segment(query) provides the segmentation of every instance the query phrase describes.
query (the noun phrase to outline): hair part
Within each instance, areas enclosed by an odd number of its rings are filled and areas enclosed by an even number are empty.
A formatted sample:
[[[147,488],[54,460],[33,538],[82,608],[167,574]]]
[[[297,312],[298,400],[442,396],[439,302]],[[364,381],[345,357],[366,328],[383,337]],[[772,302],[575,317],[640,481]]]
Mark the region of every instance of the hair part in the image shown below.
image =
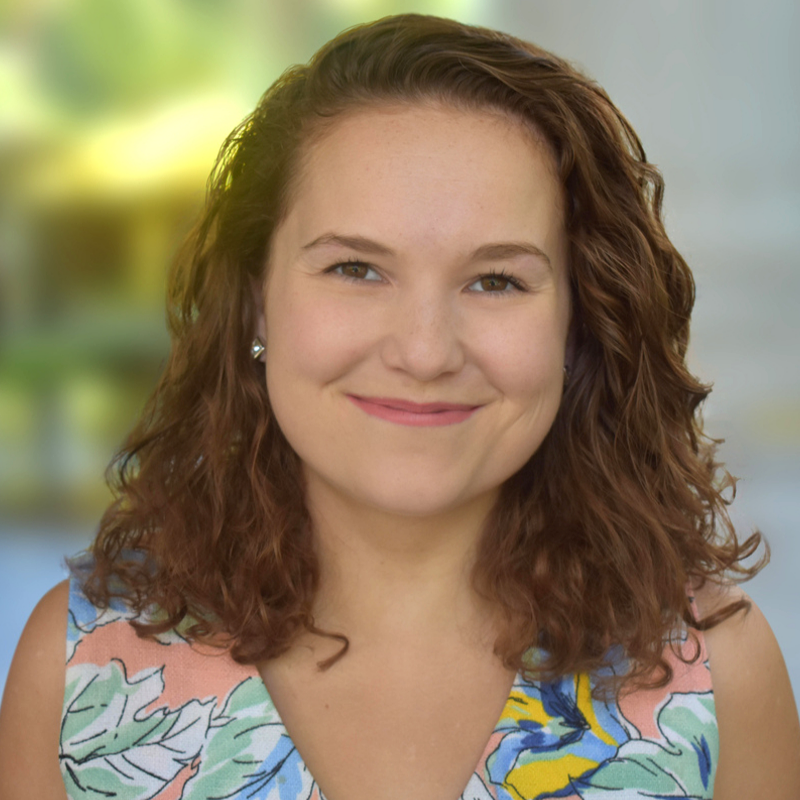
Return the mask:
[[[602,89],[567,62],[516,37],[435,17],[407,14],[348,29],[323,47],[308,63],[287,69],[225,142],[209,182],[205,209],[171,272],[168,291],[169,361],[144,413],[108,473],[117,497],[104,515],[93,548],[95,567],[85,586],[88,598],[102,607],[118,592],[131,597],[143,636],[183,623],[189,636],[206,641],[225,640],[240,663],[272,659],[285,652],[304,629],[340,639],[346,651],[346,636],[317,630],[312,613],[319,577],[299,458],[284,437],[270,407],[262,368],[248,357],[257,318],[252,286],[263,279],[273,233],[286,214],[315,142],[347,114],[382,106],[437,103],[467,111],[498,113],[522,123],[549,148],[565,198],[573,317],[570,339],[571,377],[553,427],[531,460],[502,487],[501,498],[486,524],[474,574],[475,589],[505,612],[507,624],[495,646],[505,664],[543,677],[599,669],[612,645],[622,646],[632,663],[627,679],[662,686],[672,675],[662,649],[678,625],[710,627],[747,605],[739,601],[699,624],[693,619],[686,586],[729,577],[746,580],[767,560],[745,566],[762,541],[759,532],[739,543],[727,513],[724,492],[735,484],[714,457],[718,442],[704,437],[699,408],[711,389],[689,373],[685,362],[694,292],[692,273],[666,235],[661,216],[663,182],[631,127]],[[524,655],[535,644],[545,645],[545,657],[532,666]]]

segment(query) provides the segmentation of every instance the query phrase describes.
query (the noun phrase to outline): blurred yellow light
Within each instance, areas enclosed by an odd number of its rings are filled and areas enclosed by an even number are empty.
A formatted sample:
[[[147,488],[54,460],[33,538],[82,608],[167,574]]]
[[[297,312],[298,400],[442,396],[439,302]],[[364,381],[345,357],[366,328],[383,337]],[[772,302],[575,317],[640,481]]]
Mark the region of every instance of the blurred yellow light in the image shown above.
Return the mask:
[[[29,197],[45,205],[72,200],[114,200],[155,193],[182,191],[203,186],[222,141],[230,131],[247,113],[248,109],[226,97],[218,95],[207,95],[173,102],[151,114],[104,120],[41,163],[25,187]]]
[[[118,426],[119,390],[109,378],[102,376],[84,376],[72,377],[62,388],[62,401],[66,427],[80,437],[88,439],[103,439],[109,430],[115,430]]]

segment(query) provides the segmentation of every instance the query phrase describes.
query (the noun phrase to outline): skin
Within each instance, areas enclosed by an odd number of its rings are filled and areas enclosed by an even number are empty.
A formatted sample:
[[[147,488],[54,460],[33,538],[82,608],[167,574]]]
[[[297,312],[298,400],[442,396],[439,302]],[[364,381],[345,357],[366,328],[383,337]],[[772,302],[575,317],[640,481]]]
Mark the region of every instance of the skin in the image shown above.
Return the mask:
[[[777,641],[764,615],[753,603],[748,613],[740,613],[705,633],[720,737],[720,755],[714,787],[714,800],[755,800],[759,798],[787,800],[800,797],[800,721],[787,670]],[[729,603],[747,596],[739,587],[708,584],[696,596],[700,616],[708,615]]]
[[[320,673],[315,664],[338,647],[321,637],[305,636],[283,657],[258,666],[304,761],[332,800],[457,797],[466,784],[507,697],[512,677],[491,653],[497,612],[475,596],[468,580],[482,523],[502,483],[535,451],[552,423],[561,398],[570,314],[562,196],[546,149],[529,132],[501,116],[428,106],[370,109],[344,118],[315,145],[298,184],[293,204],[272,242],[260,327],[267,346],[267,388],[280,425],[303,461],[323,580],[315,613],[318,626],[347,632],[352,650],[334,669]],[[755,607],[706,633],[722,748],[714,793],[715,800],[789,800],[800,795],[800,726],[781,653],[763,616]],[[56,759],[63,688],[67,593],[64,583],[43,598],[27,625],[12,666],[0,715],[0,798],[65,798]],[[348,398],[352,394],[480,405],[468,420],[443,427],[407,427],[368,415]],[[477,247],[496,242],[528,242],[548,256],[517,255],[499,261],[470,257]],[[330,232],[367,237],[392,251],[378,254],[339,245],[303,246]],[[729,599],[730,589],[708,585],[696,595],[701,613],[709,613]],[[529,289],[518,293],[481,276],[503,268]],[[351,257],[366,265],[343,268],[331,269]],[[375,708],[380,708],[380,736],[363,736],[376,728]]]
[[[428,106],[373,109],[348,116],[313,147],[288,215],[272,239],[260,332],[266,342],[266,379],[271,403],[284,434],[303,460],[308,504],[317,538],[323,582],[314,615],[320,627],[346,631],[352,648],[335,670],[320,674],[315,664],[337,646],[308,636],[287,655],[260,667],[265,681],[310,770],[331,797],[456,797],[464,789],[505,703],[513,677],[492,652],[496,615],[475,593],[469,581],[476,543],[502,483],[526,462],[550,429],[561,399],[570,309],[563,198],[549,154],[532,134],[504,117]],[[468,420],[440,427],[409,427],[369,415],[350,400],[351,395],[480,406]],[[307,246],[331,235],[368,238],[383,249],[330,242]],[[379,705],[386,735],[363,737]],[[486,276],[503,270],[524,288]],[[473,695],[478,684],[485,691],[467,707],[456,698]]]
[[[346,594],[353,581],[339,573],[355,564],[354,549],[369,560],[362,569],[399,570],[400,581],[409,568],[449,575],[460,586],[480,529],[503,481],[519,469],[536,449],[552,424],[560,401],[570,307],[561,193],[547,155],[527,134],[504,118],[428,108],[388,108],[349,116],[315,146],[287,217],[273,237],[260,331],[266,341],[267,387],[279,425],[304,462],[308,502],[318,534],[331,591]],[[399,398],[419,402],[447,401],[480,406],[469,420],[441,427],[408,427],[370,416],[349,400],[350,395]],[[473,256],[482,245],[511,242],[535,245],[543,255],[518,254],[504,259]],[[363,248],[330,243],[305,247],[329,234],[367,237],[392,253],[367,253]],[[509,281],[487,282],[483,276],[503,270],[526,285],[516,290]],[[344,609],[337,609],[337,623],[360,624]],[[336,267],[351,258],[363,263]]]
[[[561,396],[570,304],[561,193],[548,157],[515,125],[501,117],[469,115],[467,131],[463,113],[423,107],[357,113],[340,122],[314,149],[288,216],[273,237],[266,290],[266,324],[260,323],[266,343],[267,384],[273,409],[285,434],[304,462],[312,504],[335,502],[392,518],[432,519],[431,531],[441,529],[441,517],[478,501],[484,509],[502,482],[529,460],[553,422]],[[354,406],[347,394],[400,398],[421,402],[448,401],[482,406],[469,422],[435,428],[413,428],[375,419]],[[503,259],[473,258],[472,253],[488,243],[532,243],[544,253]],[[331,234],[366,237],[392,251],[391,256],[333,243],[306,246]],[[503,290],[482,290],[481,276],[503,269],[526,284],[525,292],[502,282]],[[331,272],[331,267],[350,258],[364,262]]]

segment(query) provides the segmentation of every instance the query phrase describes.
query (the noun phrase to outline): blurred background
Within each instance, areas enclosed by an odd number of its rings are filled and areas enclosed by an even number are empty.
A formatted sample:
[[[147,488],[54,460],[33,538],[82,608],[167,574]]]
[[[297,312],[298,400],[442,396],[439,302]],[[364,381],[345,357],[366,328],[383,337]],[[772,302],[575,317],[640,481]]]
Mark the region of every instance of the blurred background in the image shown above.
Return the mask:
[[[65,576],[63,558],[88,545],[109,495],[102,475],[153,386],[168,349],[163,310],[164,274],[203,199],[204,184],[220,143],[287,65],[307,60],[320,45],[347,26],[403,11],[430,13],[495,27],[529,39],[577,63],[601,83],[638,130],[650,158],[665,173],[667,229],[694,270],[698,288],[691,357],[693,371],[716,385],[705,412],[708,432],[727,441],[721,452],[733,473],[742,477],[733,515],[743,532],[758,525],[773,548],[773,564],[747,587],[778,635],[797,694],[800,689],[800,632],[797,583],[800,576],[800,290],[800,119],[800,6],[792,0],[703,0],[426,0],[13,0],[0,5],[0,609],[0,690],[25,620],[42,593]]]

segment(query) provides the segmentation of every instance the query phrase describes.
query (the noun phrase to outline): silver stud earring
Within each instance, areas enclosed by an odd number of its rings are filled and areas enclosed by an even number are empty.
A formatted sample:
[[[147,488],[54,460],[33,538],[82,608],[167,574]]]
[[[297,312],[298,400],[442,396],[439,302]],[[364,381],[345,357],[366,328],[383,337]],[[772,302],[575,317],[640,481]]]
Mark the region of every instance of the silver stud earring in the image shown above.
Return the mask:
[[[265,351],[265,345],[260,337],[257,337],[252,341],[250,350],[253,360],[259,360]]]

